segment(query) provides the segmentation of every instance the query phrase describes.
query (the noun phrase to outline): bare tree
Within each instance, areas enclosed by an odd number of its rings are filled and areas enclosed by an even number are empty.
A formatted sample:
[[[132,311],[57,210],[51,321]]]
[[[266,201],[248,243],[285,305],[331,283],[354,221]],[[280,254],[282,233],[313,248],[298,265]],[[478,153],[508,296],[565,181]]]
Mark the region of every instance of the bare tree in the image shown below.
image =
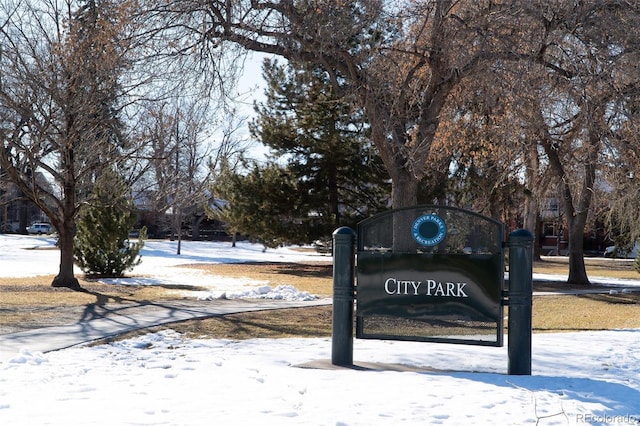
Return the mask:
[[[39,206],[59,233],[60,259],[59,271],[52,284],[56,287],[79,288],[73,269],[73,242],[75,231],[75,216],[80,206],[90,195],[93,181],[103,168],[117,162],[131,148],[121,134],[122,124],[119,115],[119,97],[123,91],[120,78],[129,65],[127,58],[130,29],[126,17],[134,14],[135,2],[86,1],[2,2],[0,17],[3,23],[0,33],[0,141],[0,167],[25,195]],[[40,184],[42,177],[49,185]]]
[[[591,1],[575,3],[545,0],[523,3],[514,18],[513,30],[523,35],[528,49],[522,49],[517,61],[489,63],[494,72],[477,73],[477,81],[472,85],[475,96],[454,98],[453,112],[442,118],[444,129],[455,128],[440,136],[449,136],[448,140],[467,139],[466,145],[459,143],[448,144],[475,166],[480,164],[477,157],[486,163],[481,169],[483,176],[491,173],[491,168],[502,165],[503,175],[492,179],[497,186],[514,177],[523,178],[526,197],[525,226],[535,233],[535,204],[541,197],[558,194],[559,213],[566,222],[569,239],[569,283],[589,284],[584,263],[584,238],[586,226],[593,213],[595,197],[605,189],[626,188],[616,197],[611,197],[612,215],[623,212],[624,220],[616,216],[617,224],[624,222],[628,232],[637,210],[629,208],[638,186],[632,178],[637,162],[638,139],[634,132],[633,107],[637,95],[640,76],[632,64],[637,63],[640,41],[634,28],[640,18],[638,5],[617,1]],[[484,192],[490,195],[494,190],[490,187]],[[486,199],[480,195],[475,201]],[[480,126],[491,122],[493,126]]]
[[[195,216],[202,210],[202,216],[207,197],[206,188],[208,180],[208,159],[211,148],[204,146],[208,121],[208,102],[198,100],[190,101],[175,99],[171,102],[153,103],[148,104],[146,114],[142,115],[139,124],[141,136],[148,141],[145,155],[149,160],[146,173],[136,182],[136,191],[158,217],[169,216],[172,234],[176,236],[178,241],[177,254],[180,254],[183,222],[186,214],[191,213]]]
[[[406,3],[401,6],[379,0],[356,1],[269,1],[229,0],[217,2],[186,1],[170,2],[169,9],[181,8],[184,27],[195,32],[206,46],[217,47],[227,43],[239,45],[246,49],[279,55],[288,59],[322,66],[332,77],[336,90],[352,92],[365,111],[371,124],[372,138],[393,181],[392,202],[395,208],[416,204],[419,183],[432,171],[441,166],[428,164],[432,143],[439,129],[441,113],[453,89],[459,86],[465,77],[473,75],[483,61],[516,57],[517,45],[503,42],[511,35],[503,28],[514,12],[510,5],[491,1],[426,0]]]
[[[221,167],[224,167],[234,171],[242,167],[244,161],[252,146],[249,136],[242,132],[248,118],[238,113],[233,109],[229,114],[225,115],[217,127],[216,132],[211,138],[211,143],[214,148],[214,152],[210,159],[209,168],[212,174],[213,180],[219,176]]]
[[[621,140],[617,132],[630,119],[624,116],[625,94],[639,90],[640,75],[628,67],[629,62],[637,60],[640,41],[634,28],[640,21],[640,7],[635,3],[611,0],[573,3],[561,2],[535,2],[528,4],[526,12],[543,32],[537,62],[539,69],[531,69],[531,75],[535,80],[534,101],[529,104],[535,111],[529,124],[535,129],[544,154],[541,161],[552,175],[557,187],[568,228],[569,272],[568,283],[589,284],[584,263],[584,232],[597,190],[598,183],[603,181],[603,154],[608,152],[619,157],[628,151],[621,142],[629,143],[630,139]]]
[[[177,238],[177,255],[181,252],[182,227],[186,216],[191,218],[192,232],[197,236],[199,224],[206,216],[208,206],[211,196],[209,189],[210,180],[213,179],[222,161],[233,162],[242,157],[246,148],[240,139],[234,137],[243,121],[232,115],[227,115],[226,122],[219,122],[220,118],[213,117],[207,99],[175,99],[173,103],[149,104],[147,113],[142,116],[139,125],[142,137],[148,141],[145,155],[149,159],[146,172],[136,184],[136,190],[157,218],[167,216],[170,220],[171,233]]]

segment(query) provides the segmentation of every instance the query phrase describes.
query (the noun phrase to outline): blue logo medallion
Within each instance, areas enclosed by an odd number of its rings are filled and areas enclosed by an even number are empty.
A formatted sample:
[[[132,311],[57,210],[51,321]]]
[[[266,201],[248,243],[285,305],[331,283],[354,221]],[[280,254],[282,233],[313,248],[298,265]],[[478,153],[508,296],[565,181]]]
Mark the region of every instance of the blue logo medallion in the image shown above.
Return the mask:
[[[444,240],[447,230],[444,220],[437,215],[433,214],[425,214],[417,218],[413,223],[411,229],[412,236],[416,242],[423,246],[427,246],[429,247],[438,245]]]

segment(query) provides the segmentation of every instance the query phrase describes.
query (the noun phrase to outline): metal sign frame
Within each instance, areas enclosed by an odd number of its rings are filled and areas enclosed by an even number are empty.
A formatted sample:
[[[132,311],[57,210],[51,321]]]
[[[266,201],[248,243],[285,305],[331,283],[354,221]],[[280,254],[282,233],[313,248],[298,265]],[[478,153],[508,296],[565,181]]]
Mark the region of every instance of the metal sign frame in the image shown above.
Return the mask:
[[[384,212],[358,223],[357,239],[356,338],[381,339],[456,343],[489,346],[503,346],[504,320],[504,225],[500,222],[467,210],[449,207],[424,205]]]

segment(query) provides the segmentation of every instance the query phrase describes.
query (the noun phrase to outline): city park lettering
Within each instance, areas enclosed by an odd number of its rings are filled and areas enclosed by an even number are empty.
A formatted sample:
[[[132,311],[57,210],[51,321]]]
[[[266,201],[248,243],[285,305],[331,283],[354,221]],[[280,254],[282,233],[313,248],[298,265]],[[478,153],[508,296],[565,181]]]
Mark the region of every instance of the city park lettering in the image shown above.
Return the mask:
[[[412,295],[417,296],[421,295],[437,297],[454,297],[465,298],[469,297],[464,290],[467,283],[442,282],[430,279],[423,281],[401,280],[394,278],[389,278],[385,281],[384,288],[386,293],[390,295]]]

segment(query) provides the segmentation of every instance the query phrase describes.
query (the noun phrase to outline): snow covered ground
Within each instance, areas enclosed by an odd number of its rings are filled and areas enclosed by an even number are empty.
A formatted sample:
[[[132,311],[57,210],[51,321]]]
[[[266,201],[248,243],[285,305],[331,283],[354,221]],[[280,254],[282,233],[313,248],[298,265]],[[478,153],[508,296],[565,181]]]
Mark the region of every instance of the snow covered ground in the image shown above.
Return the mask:
[[[208,275],[201,271],[182,267],[176,269],[177,265],[212,263],[269,262],[294,262],[304,260],[315,262],[331,262],[331,257],[314,252],[286,248],[270,249],[263,253],[263,246],[239,241],[234,248],[228,243],[182,241],[181,246],[181,254],[177,256],[177,242],[157,240],[151,240],[146,242],[142,252],[142,263],[126,274],[127,278],[101,280],[106,283],[116,284],[141,285],[168,284],[203,287],[202,291],[185,291],[185,295],[200,299],[215,299],[223,296],[227,298],[262,298],[292,300],[304,300],[316,298],[308,293],[298,291],[285,283],[271,287],[267,286],[265,282],[244,278],[231,278],[222,276]],[[50,237],[36,236],[4,235],[0,233],[0,277],[25,277],[43,275],[57,275],[59,260],[59,252],[55,247],[55,239]],[[82,274],[81,270],[77,268],[77,273]]]
[[[358,362],[401,364],[434,371],[410,372],[341,369],[333,370],[298,368],[302,364],[331,357],[331,339],[255,339],[244,341],[205,339],[188,339],[169,331],[95,347],[84,346],[43,354],[25,349],[0,366],[0,425],[383,425],[640,425],[640,329],[564,334],[536,334],[533,338],[533,376],[507,376],[507,346],[503,348],[374,340],[355,340],[354,360]],[[175,266],[182,263],[262,261],[330,260],[325,256],[286,249],[263,251],[261,247],[243,243],[232,249],[229,244],[183,242],[181,257],[175,255],[175,243],[149,241],[143,253],[143,262],[126,282],[147,285],[160,282],[203,284],[211,295],[226,293],[247,296],[265,283],[209,277]],[[56,250],[27,250],[36,246],[51,246],[51,239],[0,235],[0,277],[56,274],[58,261]],[[279,290],[257,291],[278,298]]]

